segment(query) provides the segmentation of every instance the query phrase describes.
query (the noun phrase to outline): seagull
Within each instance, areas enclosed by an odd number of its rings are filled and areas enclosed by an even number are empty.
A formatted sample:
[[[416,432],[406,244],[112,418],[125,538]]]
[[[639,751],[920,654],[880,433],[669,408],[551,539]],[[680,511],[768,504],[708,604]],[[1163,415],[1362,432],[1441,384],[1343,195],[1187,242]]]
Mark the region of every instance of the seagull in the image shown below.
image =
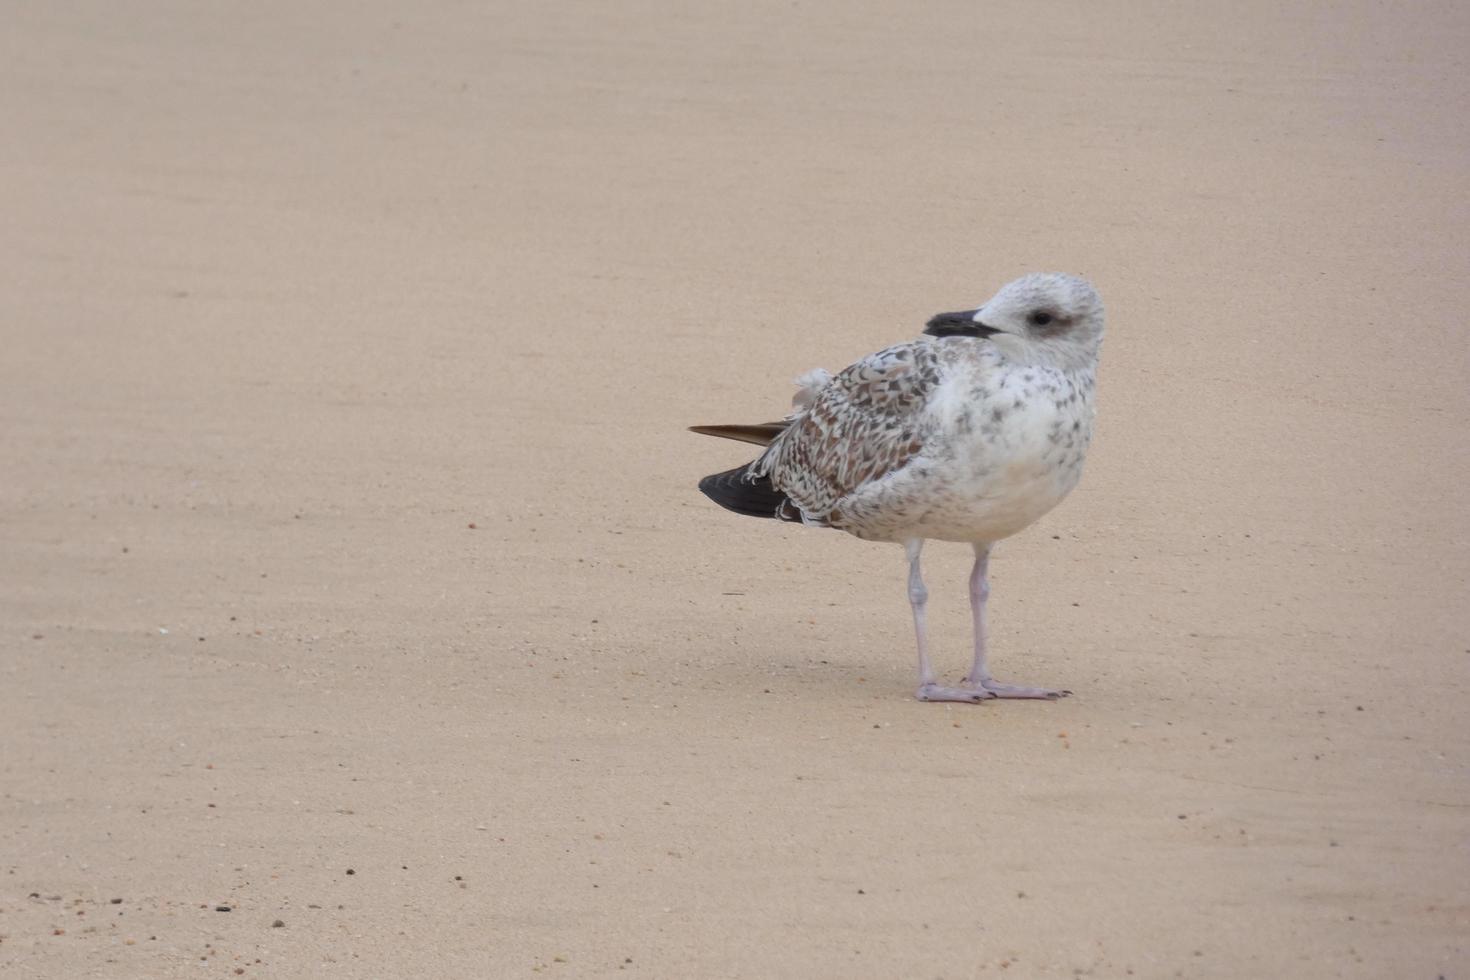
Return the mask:
[[[799,376],[791,413],[777,423],[690,426],[693,432],[765,446],[755,461],[702,479],[698,488],[718,505],[740,514],[838,529],[865,540],[903,544],[908,562],[908,588],[918,651],[918,701],[977,702],[994,698],[1057,699],[1071,692],[995,681],[987,664],[988,565],[993,544],[1028,527],[1054,507],[1078,484],[1093,429],[1095,377],[1104,329],[1104,311],[1098,292],[1084,279],[1061,273],[1034,273],[1010,282],[979,308],[933,316],[921,338],[872,353],[834,375],[820,368]],[[973,662],[959,686],[940,685],[929,657],[921,553],[927,539],[970,543],[975,554],[969,585],[974,634]]]

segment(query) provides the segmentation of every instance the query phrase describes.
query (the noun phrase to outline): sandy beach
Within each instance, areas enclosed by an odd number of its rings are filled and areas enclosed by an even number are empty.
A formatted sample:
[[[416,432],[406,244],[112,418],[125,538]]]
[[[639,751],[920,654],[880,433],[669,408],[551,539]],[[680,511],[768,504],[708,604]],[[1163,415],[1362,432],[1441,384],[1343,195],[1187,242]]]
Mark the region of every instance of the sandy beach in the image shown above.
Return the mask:
[[[923,4],[911,10],[870,2],[211,5],[8,4],[0,46],[0,973],[18,978],[328,977],[969,978],[981,977],[1424,978],[1470,976],[1470,284],[1470,12],[1461,4]],[[1015,275],[1051,268],[1088,276],[1108,304],[1097,435],[1080,489],[1037,525],[995,549],[991,611],[996,674],[1076,692],[1058,703],[920,704],[901,548],[724,513],[694,490],[699,477],[746,461],[748,447],[687,434],[686,424],[779,418],[797,376],[917,335],[930,314],[974,306]],[[925,554],[937,666],[952,680],[968,665],[967,547],[934,543]]]

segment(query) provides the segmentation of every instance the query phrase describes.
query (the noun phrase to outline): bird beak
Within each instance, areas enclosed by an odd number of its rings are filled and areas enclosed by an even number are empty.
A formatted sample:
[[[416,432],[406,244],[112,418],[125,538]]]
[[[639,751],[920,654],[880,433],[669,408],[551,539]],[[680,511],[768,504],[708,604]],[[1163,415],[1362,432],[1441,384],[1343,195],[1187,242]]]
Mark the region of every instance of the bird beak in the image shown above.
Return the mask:
[[[976,317],[980,311],[976,310],[938,314],[929,320],[924,333],[938,337],[961,336],[979,338],[987,337],[1003,331],[980,322]]]

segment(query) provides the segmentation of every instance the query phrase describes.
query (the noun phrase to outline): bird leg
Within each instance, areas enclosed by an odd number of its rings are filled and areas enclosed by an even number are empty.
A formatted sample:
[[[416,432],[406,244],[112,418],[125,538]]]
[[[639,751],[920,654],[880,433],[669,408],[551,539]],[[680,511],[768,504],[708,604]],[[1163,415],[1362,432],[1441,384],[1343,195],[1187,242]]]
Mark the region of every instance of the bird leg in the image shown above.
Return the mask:
[[[995,693],[982,689],[945,687],[938,684],[928,653],[927,632],[925,610],[928,594],[922,579],[920,564],[920,554],[924,543],[923,539],[910,539],[904,543],[910,567],[908,583],[908,595],[913,613],[918,652],[919,685],[915,697],[921,701],[958,701],[971,703],[995,697]]]
[[[987,668],[987,616],[986,607],[989,594],[988,570],[989,544],[975,543],[974,548],[976,557],[969,582],[974,634],[974,658],[970,671],[963,681],[963,689],[984,691],[994,697],[1021,699],[1056,699],[1070,694],[1070,691],[1027,687],[1005,684],[995,681]]]

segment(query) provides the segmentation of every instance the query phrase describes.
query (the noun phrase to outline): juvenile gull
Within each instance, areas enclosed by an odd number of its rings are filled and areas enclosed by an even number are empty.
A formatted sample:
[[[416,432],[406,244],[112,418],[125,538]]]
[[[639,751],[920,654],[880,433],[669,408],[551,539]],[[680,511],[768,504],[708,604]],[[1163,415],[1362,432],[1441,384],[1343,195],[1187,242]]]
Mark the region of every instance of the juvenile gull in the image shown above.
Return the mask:
[[[974,702],[992,698],[1057,698],[1071,692],[999,683],[987,666],[988,559],[994,543],[1023,529],[1054,507],[1077,485],[1092,433],[1095,374],[1104,328],[1102,301],[1090,283],[1068,274],[1031,274],[1009,283],[978,309],[937,315],[928,322],[923,338],[875,352],[834,375],[818,368],[798,378],[792,414],[778,422],[690,427],[696,432],[764,445],[766,450],[751,463],[701,479],[699,489],[719,505],[741,514],[839,529],[866,540],[903,543],[909,564],[908,588],[918,648],[918,700]],[[972,543],[975,559],[969,582],[974,632],[973,663],[959,687],[939,685],[929,657],[920,555],[926,538]]]

